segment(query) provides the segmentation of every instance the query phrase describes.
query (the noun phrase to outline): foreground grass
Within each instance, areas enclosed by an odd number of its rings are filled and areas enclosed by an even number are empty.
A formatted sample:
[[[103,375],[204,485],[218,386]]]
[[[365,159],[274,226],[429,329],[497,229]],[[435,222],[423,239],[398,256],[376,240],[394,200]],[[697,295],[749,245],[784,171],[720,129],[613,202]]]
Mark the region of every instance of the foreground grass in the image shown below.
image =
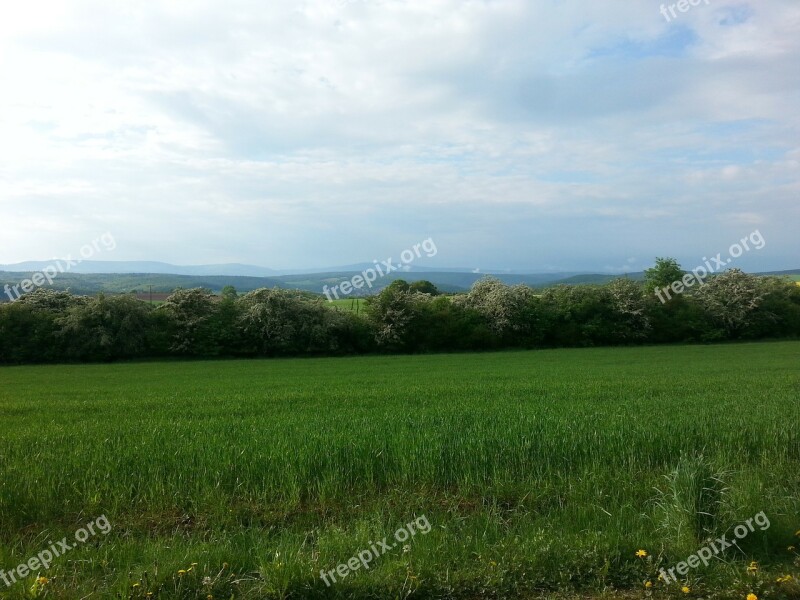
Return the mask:
[[[724,346],[542,351],[477,355],[23,367],[0,368],[2,432],[0,451],[0,567],[8,571],[103,514],[114,528],[108,535],[98,534],[11,588],[0,587],[8,598],[406,598],[528,598],[625,590],[635,598],[651,592],[659,596],[742,598],[752,592],[763,598],[800,598],[795,582],[775,583],[778,575],[800,576],[797,563],[800,523],[800,343],[775,343]],[[763,510],[771,521],[767,531],[757,529],[710,567],[692,570],[680,585],[667,587],[656,580],[658,566],[673,567],[706,543]],[[424,517],[432,527],[374,560],[371,565],[328,587],[318,577],[412,521]],[[760,562],[756,573],[745,573],[750,560]],[[647,549],[648,558],[635,558],[637,549]]]

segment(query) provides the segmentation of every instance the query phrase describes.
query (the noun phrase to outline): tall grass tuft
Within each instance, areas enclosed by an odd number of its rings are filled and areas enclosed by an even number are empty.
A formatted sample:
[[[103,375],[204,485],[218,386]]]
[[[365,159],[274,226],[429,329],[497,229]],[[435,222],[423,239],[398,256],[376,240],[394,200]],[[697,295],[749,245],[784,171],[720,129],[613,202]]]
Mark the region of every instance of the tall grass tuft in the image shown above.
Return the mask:
[[[655,502],[660,518],[660,529],[668,539],[680,547],[691,549],[715,534],[719,533],[723,506],[729,489],[727,482],[731,473],[716,469],[712,461],[702,454],[692,455],[682,454],[678,464],[675,469],[665,476],[666,484],[659,492]]]

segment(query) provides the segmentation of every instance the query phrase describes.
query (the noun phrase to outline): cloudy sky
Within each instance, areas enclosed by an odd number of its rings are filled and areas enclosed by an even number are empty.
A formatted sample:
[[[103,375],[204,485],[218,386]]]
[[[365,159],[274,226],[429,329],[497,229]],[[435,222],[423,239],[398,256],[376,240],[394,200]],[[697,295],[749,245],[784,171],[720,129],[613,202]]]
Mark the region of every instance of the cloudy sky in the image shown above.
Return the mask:
[[[386,258],[432,236],[440,252],[428,265],[533,270],[642,270],[657,256],[674,256],[692,268],[758,228],[768,245],[737,261],[747,270],[800,268],[800,5],[797,0],[705,1],[667,21],[654,0],[202,0],[138,1],[28,0],[5,5],[0,27],[0,264],[65,256],[109,230],[118,246],[100,260],[158,260],[182,264],[241,262],[279,268],[330,266]]]

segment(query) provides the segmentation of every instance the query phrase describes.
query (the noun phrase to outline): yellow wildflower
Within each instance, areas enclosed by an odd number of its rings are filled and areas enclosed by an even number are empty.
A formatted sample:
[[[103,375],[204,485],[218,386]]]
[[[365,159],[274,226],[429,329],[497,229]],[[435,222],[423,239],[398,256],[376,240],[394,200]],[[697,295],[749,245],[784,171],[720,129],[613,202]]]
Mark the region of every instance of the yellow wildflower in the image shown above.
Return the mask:
[[[48,578],[41,576],[36,580],[39,585],[42,586],[46,585],[49,581]]]
[[[752,561],[747,568],[747,572],[749,573],[753,573],[757,571],[758,571],[758,563],[754,561]]]
[[[182,576],[186,574],[188,572],[185,570],[181,569],[177,572],[179,576]]]
[[[747,595],[747,600],[758,600],[758,596],[752,593],[751,593]]]
[[[688,586],[683,586],[681,589],[681,590],[684,594],[688,594],[692,591],[691,590]]]
[[[651,581],[647,581],[646,583],[645,581],[645,588],[649,588],[648,589],[653,587],[653,583]]]
[[[648,554],[645,550],[641,549],[636,552],[636,556],[640,558],[644,558],[644,557],[648,556]]]

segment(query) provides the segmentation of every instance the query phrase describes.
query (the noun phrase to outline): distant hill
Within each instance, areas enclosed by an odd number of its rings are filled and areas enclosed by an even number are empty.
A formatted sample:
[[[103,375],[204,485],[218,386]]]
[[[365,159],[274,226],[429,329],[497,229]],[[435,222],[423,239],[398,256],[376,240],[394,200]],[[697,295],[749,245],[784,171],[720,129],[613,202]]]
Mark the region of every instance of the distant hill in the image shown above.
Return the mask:
[[[51,287],[58,290],[70,290],[73,294],[92,295],[99,293],[149,293],[151,288],[154,294],[167,294],[178,288],[206,288],[218,293],[226,286],[232,286],[242,293],[261,288],[273,288],[296,289],[322,295],[324,286],[330,288],[350,279],[361,271],[347,271],[264,276],[181,274],[155,272],[145,273],[87,273],[69,272],[58,274]],[[475,282],[488,275],[495,277],[508,285],[523,284],[539,289],[562,284],[603,284],[619,277],[627,277],[638,281],[643,279],[644,273],[616,274],[570,274],[564,273],[542,274],[492,274],[455,271],[411,271],[393,273],[376,281],[373,288],[357,291],[349,296],[368,295],[379,291],[398,278],[409,281],[430,280],[444,293],[462,293],[468,291]],[[2,292],[6,284],[13,286],[30,277],[39,269],[18,272],[0,271],[0,301],[5,301],[9,298]],[[761,274],[799,277],[800,273],[798,269]],[[20,263],[43,268],[51,263],[37,263]],[[144,266],[148,264],[165,265],[167,263],[125,263],[132,265]],[[184,268],[203,270],[204,266]],[[246,265],[237,265],[244,268],[251,268]],[[228,265],[235,270],[236,265]],[[107,263],[117,265],[121,263]]]
[[[149,292],[151,286],[154,293],[167,293],[179,287],[186,288],[204,287],[219,293],[223,287],[230,285],[242,292],[275,287],[307,291],[322,294],[324,286],[332,287],[350,279],[361,271],[345,271],[325,273],[299,274],[264,277],[171,274],[163,273],[93,273],[89,274],[72,272],[57,274],[50,288],[64,290],[68,289],[76,294],[91,295],[102,292],[109,293]],[[397,279],[404,279],[411,282],[426,279],[432,281],[442,292],[455,293],[468,291],[475,282],[487,275],[482,273],[448,272],[412,272],[393,273],[377,280],[372,290],[362,290],[364,295],[378,291]],[[560,281],[561,274],[535,274],[529,275],[507,274],[491,275],[508,284],[524,284],[534,287],[543,287]],[[0,271],[0,289],[6,285],[17,285],[24,279],[30,278],[35,271],[14,272]]]
[[[184,266],[154,261],[96,261],[86,260],[71,266],[68,272],[80,274],[158,274],[200,276],[227,276],[260,277],[295,276],[299,275],[318,276],[322,274],[357,273],[374,267],[373,263],[360,263],[334,267],[301,269],[276,269],[239,263]],[[580,274],[576,272],[562,272],[546,274],[532,274],[527,272],[499,269],[481,269],[476,273],[475,269],[458,267],[452,268],[432,267],[411,263],[394,273],[410,273],[465,274],[482,276],[486,273],[498,273],[504,276],[524,276],[526,281],[548,281]],[[29,261],[13,264],[0,264],[0,271],[13,272],[36,272],[54,264],[58,259],[47,261]],[[399,267],[399,262],[395,259],[392,264]]]
[[[557,281],[555,284],[575,285],[582,284],[594,284],[601,285],[622,277],[629,278],[636,281],[644,281],[644,272],[636,272],[638,273],[616,274],[583,274],[565,278]]]
[[[779,276],[800,276],[800,269],[792,269],[794,270],[779,271],[760,273],[760,275]]]
[[[70,267],[69,272],[81,274],[159,274],[205,276],[203,275],[265,277],[278,274],[277,271],[267,268],[236,263],[215,265],[179,266],[167,263],[150,261],[83,261]],[[49,261],[30,261],[9,265],[0,265],[0,271],[21,272],[30,272],[41,271],[46,267],[55,263],[57,259]]]

